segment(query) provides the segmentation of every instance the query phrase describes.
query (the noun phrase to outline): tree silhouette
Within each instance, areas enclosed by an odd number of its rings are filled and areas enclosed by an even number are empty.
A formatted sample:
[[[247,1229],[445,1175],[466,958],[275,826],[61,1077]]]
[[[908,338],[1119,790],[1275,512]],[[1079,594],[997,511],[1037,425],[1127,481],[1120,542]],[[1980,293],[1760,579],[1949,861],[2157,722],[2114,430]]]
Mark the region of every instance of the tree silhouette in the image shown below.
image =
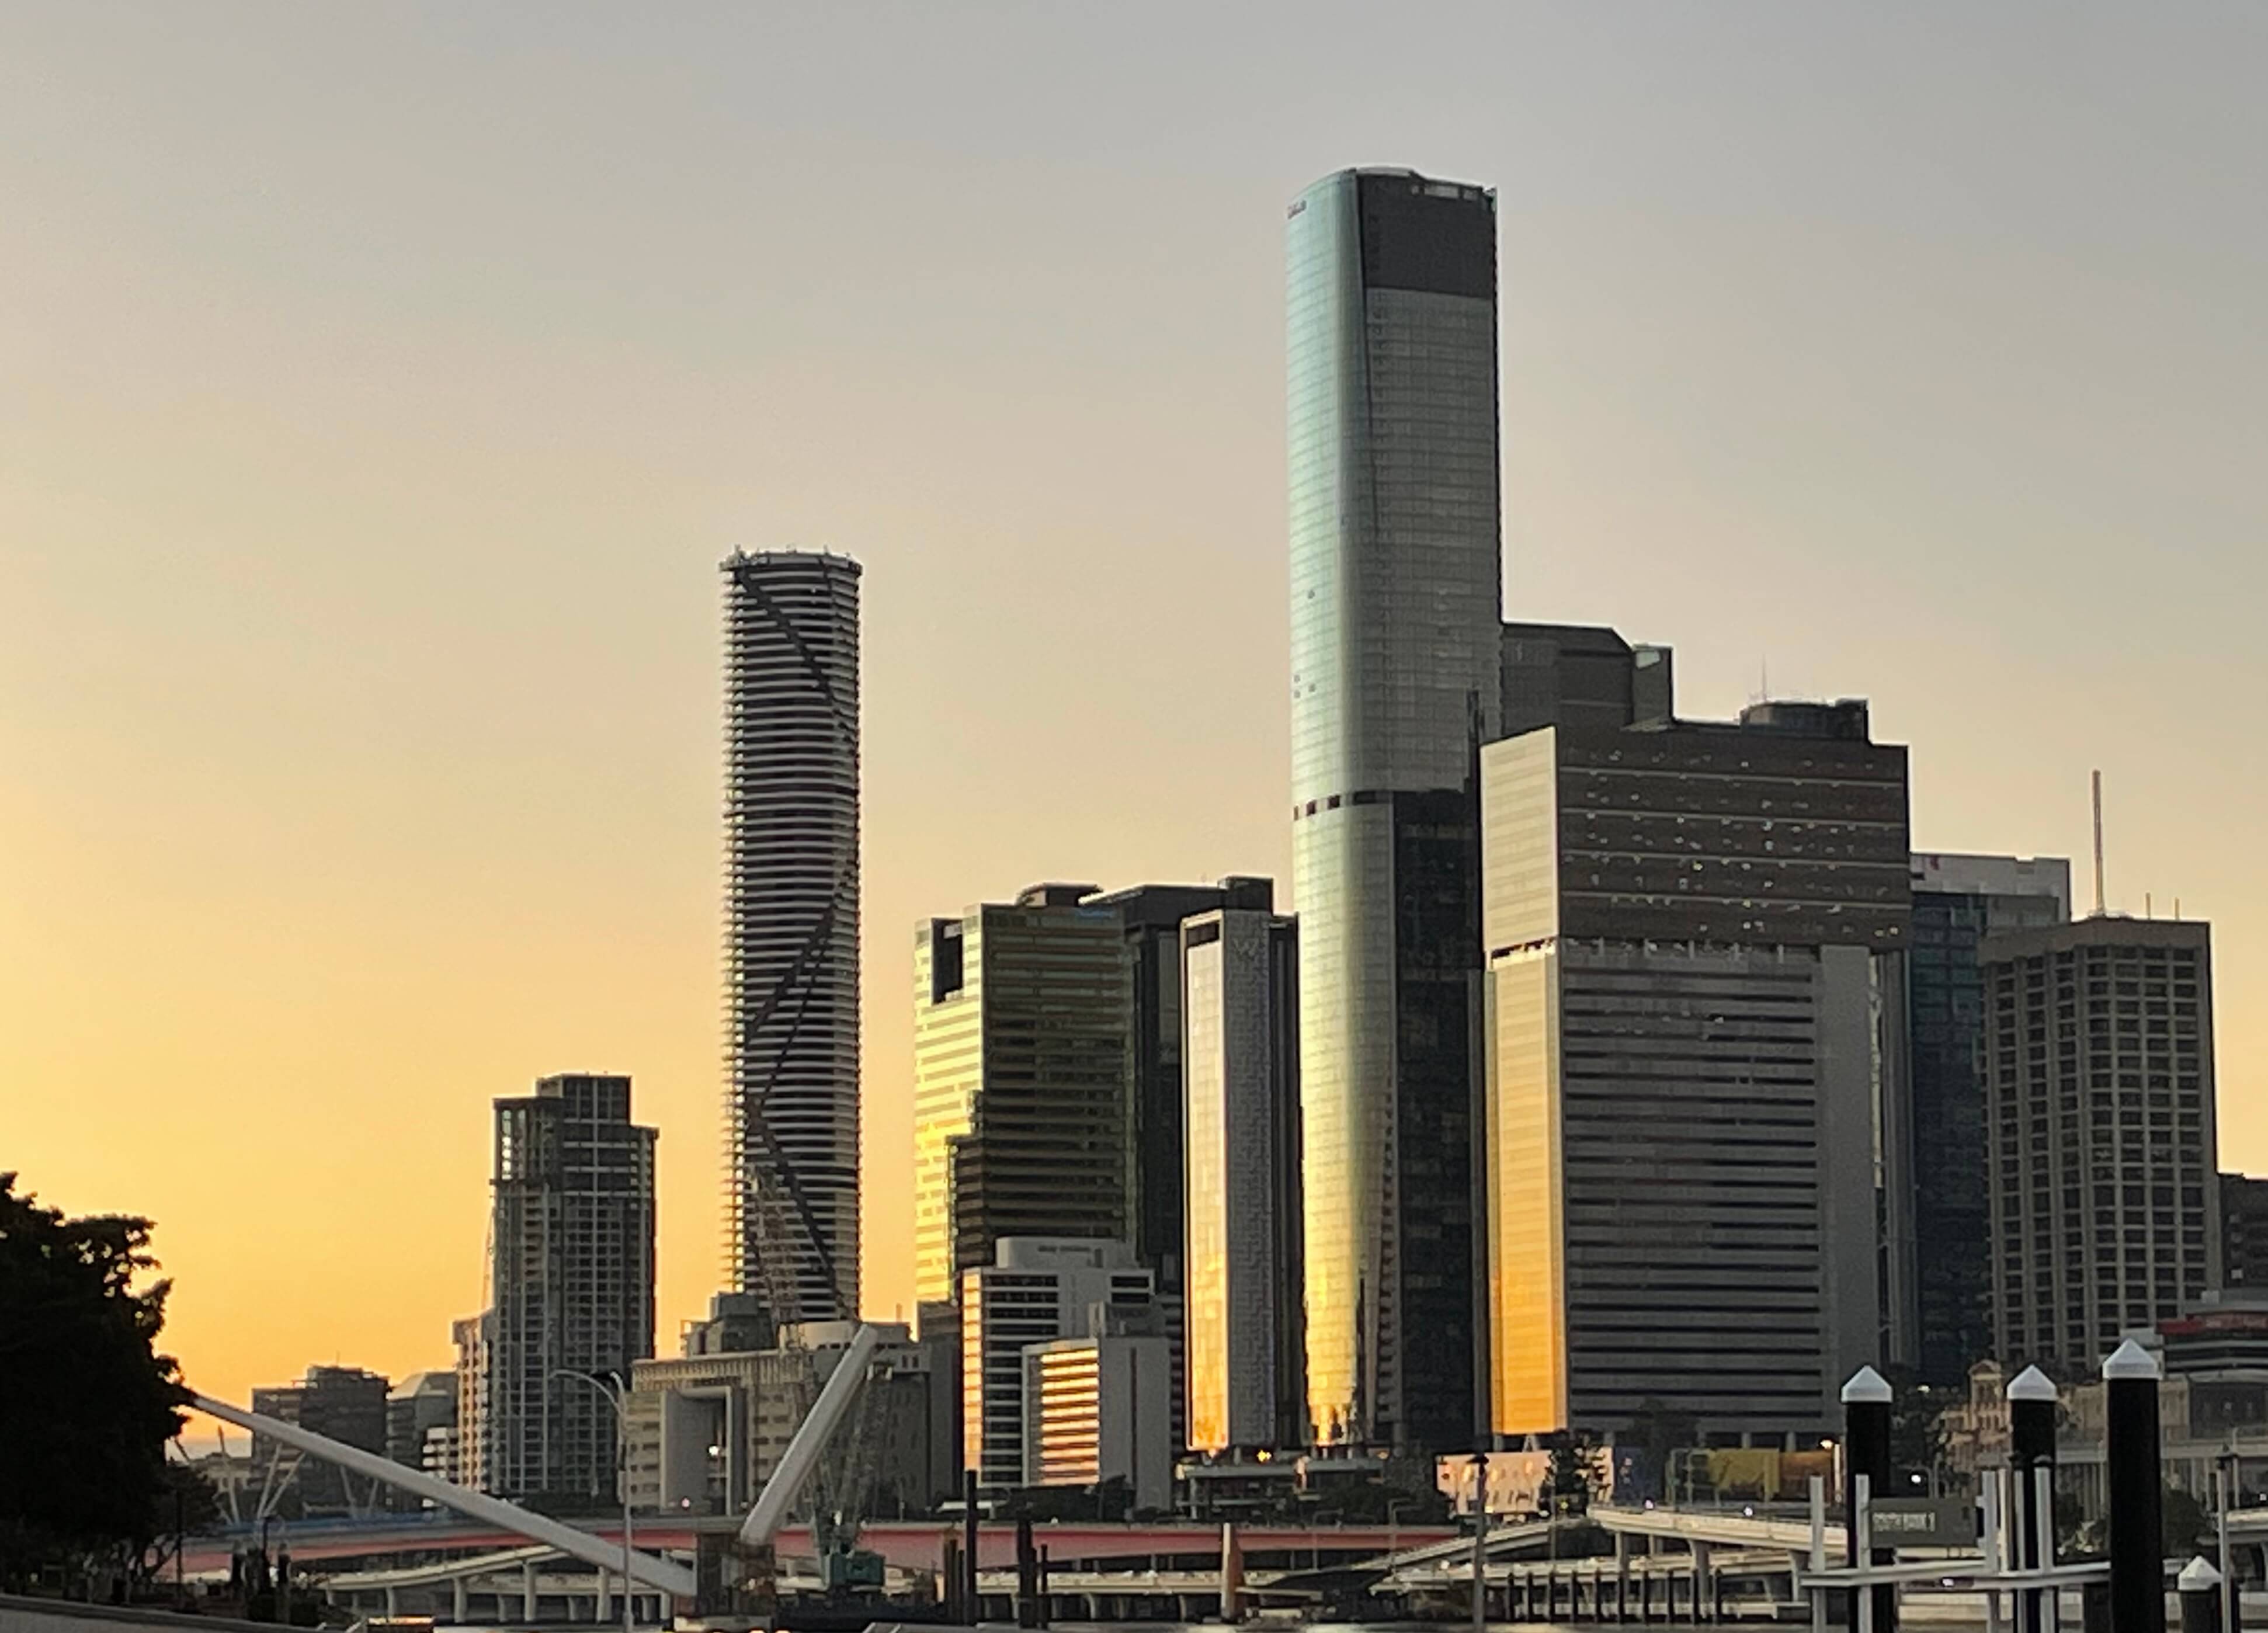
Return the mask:
[[[165,1445],[180,1431],[188,1396],[173,1358],[155,1352],[169,1284],[162,1281],[137,1292],[135,1279],[157,1263],[147,1252],[152,1226],[145,1218],[106,1216],[70,1218],[15,1191],[15,1173],[0,1172],[0,1580],[17,1582],[43,1564],[84,1561],[91,1555],[131,1549],[172,1530],[174,1490],[166,1471]]]

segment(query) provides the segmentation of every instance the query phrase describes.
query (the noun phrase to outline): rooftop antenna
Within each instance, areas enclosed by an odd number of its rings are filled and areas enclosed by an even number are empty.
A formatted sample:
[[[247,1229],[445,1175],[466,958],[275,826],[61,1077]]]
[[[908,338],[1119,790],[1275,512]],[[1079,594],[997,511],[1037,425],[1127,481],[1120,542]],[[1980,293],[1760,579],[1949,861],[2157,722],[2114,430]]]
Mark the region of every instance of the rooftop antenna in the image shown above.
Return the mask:
[[[2093,848],[2095,898],[2094,916],[2102,917],[2105,912],[2104,864],[2102,791],[2102,773],[2098,768],[2092,772]]]

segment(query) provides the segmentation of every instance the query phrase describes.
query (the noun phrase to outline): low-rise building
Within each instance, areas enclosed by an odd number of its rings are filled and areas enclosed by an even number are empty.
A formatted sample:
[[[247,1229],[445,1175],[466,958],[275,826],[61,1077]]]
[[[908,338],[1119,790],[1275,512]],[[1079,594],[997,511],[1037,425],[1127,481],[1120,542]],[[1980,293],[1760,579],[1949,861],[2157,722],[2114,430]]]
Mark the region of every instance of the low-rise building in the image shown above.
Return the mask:
[[[1118,1481],[1127,1488],[1136,1513],[1163,1512],[1172,1498],[1171,1428],[1173,1388],[1171,1344],[1164,1336],[1106,1335],[1059,1339],[1024,1348],[1024,1484],[1030,1486],[1095,1486]]]
[[[311,1366],[298,1384],[254,1390],[252,1410],[294,1425],[379,1455],[388,1453],[388,1380],[385,1376],[354,1367]],[[324,1460],[303,1455],[257,1433],[252,1447],[254,1464],[290,1482],[274,1512],[285,1517],[336,1516],[364,1512],[385,1504],[382,1487]]]
[[[1058,1339],[1101,1336],[1150,1329],[1148,1335],[1165,1335],[1152,1270],[1134,1264],[1130,1248],[1123,1242],[1079,1238],[1008,1237],[996,1243],[994,1262],[962,1271],[960,1311],[964,1467],[976,1470],[981,1485],[991,1490],[1015,1487],[1025,1482],[1025,1350]],[[1170,1417],[1156,1425],[1171,1457]]]
[[[2154,1328],[2133,1329],[2124,1335],[2157,1353],[2166,1373],[2159,1388],[2161,1465],[2168,1485],[2213,1505],[2216,1462],[2233,1454],[2240,1504],[2251,1505],[2268,1488],[2268,1300],[2225,1292],[2207,1297]],[[1988,1360],[1970,1369],[1968,1397],[1948,1410],[1940,1421],[1947,1467],[1957,1482],[1973,1487],[1979,1470],[2007,1467],[2010,1452],[2006,1368]],[[2099,1377],[2058,1384],[2058,1489],[2077,1499],[2086,1517],[2099,1517],[2105,1510],[2106,1392]]]
[[[713,1514],[745,1512],[771,1476],[817,1394],[845,1353],[858,1323],[843,1321],[795,1324],[780,1335],[790,1342],[763,1350],[705,1351],[634,1364],[629,1409],[629,1479],[632,1505],[641,1511]],[[889,1515],[925,1512],[941,1497],[937,1441],[944,1431],[929,1352],[913,1342],[902,1325],[885,1324],[836,1474],[857,1488],[850,1494],[869,1514]]]

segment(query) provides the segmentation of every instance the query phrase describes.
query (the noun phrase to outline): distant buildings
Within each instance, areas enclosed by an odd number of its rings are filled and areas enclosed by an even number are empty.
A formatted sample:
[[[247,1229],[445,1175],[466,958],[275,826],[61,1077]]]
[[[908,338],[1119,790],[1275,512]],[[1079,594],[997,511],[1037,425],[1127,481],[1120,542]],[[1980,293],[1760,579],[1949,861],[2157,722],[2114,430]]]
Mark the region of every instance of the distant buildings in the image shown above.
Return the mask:
[[[475,1463],[482,1488],[497,1494],[565,1501],[611,1500],[616,1490],[618,1435],[615,1414],[594,1387],[558,1374],[630,1374],[631,1362],[652,1355],[654,1318],[655,1129],[630,1122],[631,1083],[626,1076],[566,1075],[541,1079],[533,1095],[495,1101],[490,1312],[469,1335],[479,1352],[468,1363],[480,1381]]]
[[[379,1454],[388,1453],[388,1380],[385,1376],[350,1366],[310,1366],[298,1384],[254,1389],[251,1410]],[[255,1433],[251,1445],[254,1475],[265,1484],[289,1477],[289,1486],[276,1511],[291,1517],[340,1516],[390,1505],[391,1498],[374,1483],[323,1459],[306,1456]]]
[[[456,1482],[476,1490],[488,1490],[491,1453],[491,1368],[496,1326],[495,1312],[491,1309],[472,1317],[460,1318],[452,1322],[452,1339],[458,1360],[454,1372],[458,1403],[456,1420]]]
[[[2223,1244],[2223,1285],[2229,1289],[2268,1294],[2268,1180],[2225,1172],[2219,1175],[2220,1223]]]
[[[1481,749],[1484,920],[1488,955],[1486,1119],[1489,1379],[1493,1432],[1505,1438],[1569,1429],[1622,1437],[1674,1415],[1708,1437],[1768,1445],[1800,1441],[1837,1421],[1836,1389],[1859,1365],[1880,1358],[1881,1303],[1876,1247],[1878,1106],[1886,1094],[1883,991],[1908,933],[1906,751],[1871,741],[1863,702],[1753,704],[1735,724],[1598,718],[1537,729]]]
[[[1005,1238],[995,1244],[993,1262],[963,1269],[959,1303],[964,1467],[974,1470],[985,1489],[1013,1488],[1026,1481],[1026,1350],[1059,1339],[1136,1336],[1164,1340],[1152,1272],[1133,1263],[1130,1250],[1123,1243],[1087,1239]],[[1171,1458],[1170,1388],[1162,1372],[1146,1375],[1142,1388],[1160,1386],[1154,1400],[1160,1410],[1145,1430]]]
[[[460,1477],[458,1443],[458,1380],[454,1372],[426,1372],[412,1374],[393,1387],[386,1400],[386,1455],[394,1462],[456,1482]],[[394,1493],[395,1506],[416,1506],[416,1499]]]
[[[1994,1347],[2002,1363],[2078,1369],[2095,1365],[2127,1329],[2169,1320],[2221,1281],[2209,927],[2203,923],[2093,916],[2066,924],[1993,936],[1983,945]]]
[[[858,1324],[848,1321],[799,1324],[779,1335],[794,1342],[757,1349],[711,1348],[711,1343],[746,1333],[714,1317],[688,1329],[683,1357],[637,1361],[631,1369],[630,1479],[631,1503],[642,1511],[683,1514],[744,1514],[772,1475],[818,1391],[839,1363]],[[843,1494],[875,1516],[925,1511],[956,1490],[957,1449],[941,1444],[949,1424],[930,1354],[912,1341],[902,1325],[884,1324],[860,1404],[857,1457],[838,1460],[834,1474],[857,1488]]]
[[[915,983],[915,1228],[917,1298],[928,1306],[953,1300],[963,1269],[992,1263],[994,1246],[1005,1236],[1089,1238],[1123,1243],[1132,1235],[1132,1006],[1129,952],[1119,913],[1088,902],[1093,886],[1050,884],[1027,888],[1013,903],[981,905],[961,917],[928,920],[917,931]]]
[[[1911,1348],[1922,1382],[1939,1387],[1963,1387],[1970,1365],[1993,1355],[1984,1049],[1985,1006],[1981,949],[1988,935],[2069,920],[2070,864],[2065,860],[1924,853],[1911,858],[1912,927],[1907,954],[1910,1163],[1905,1195],[1889,1197],[1887,1266],[1895,1290],[1911,1288]]]
[[[1292,204],[1286,227],[1293,877],[1303,949],[1301,1036],[1309,1413],[1325,1441],[1445,1447],[1469,1445],[1476,1427],[1472,1001],[1479,956],[1475,749],[1494,736],[1500,703],[1500,579],[1495,200],[1491,190],[1401,171],[1351,169],[1319,180]]]
[[[1206,1453],[1300,1448],[1311,1443],[1305,1385],[1300,1129],[1299,1092],[1297,920],[1265,909],[1232,906],[1183,919],[1177,930],[1186,1173],[1182,1313],[1187,1399],[1185,1445]]]
[[[727,1237],[733,1286],[791,1306],[772,1312],[778,1321],[854,1318],[859,1311],[859,564],[828,554],[777,551],[736,554],[724,561],[726,636],[726,886],[725,997],[728,1063]]]

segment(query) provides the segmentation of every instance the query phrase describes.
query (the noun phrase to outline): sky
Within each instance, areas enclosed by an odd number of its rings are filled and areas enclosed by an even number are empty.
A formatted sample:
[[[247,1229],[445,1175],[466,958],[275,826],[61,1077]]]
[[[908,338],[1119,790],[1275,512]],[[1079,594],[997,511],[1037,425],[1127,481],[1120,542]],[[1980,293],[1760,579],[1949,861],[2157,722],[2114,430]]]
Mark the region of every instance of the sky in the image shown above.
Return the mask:
[[[718,1286],[721,1261],[719,559],[734,548],[825,547],[865,562],[865,1301],[886,1319],[910,1300],[910,951],[914,922],[1048,878],[1127,883],[1289,872],[1282,218],[1292,195],[1344,165],[1404,165],[1498,189],[1507,607],[1675,646],[1683,712],[1725,717],[1758,695],[1870,697],[1877,738],[1911,744],[1918,847],[2073,857],[2085,905],[2088,770],[2104,771],[2110,905],[2214,922],[2223,1166],[2268,1167],[2268,758],[2261,751],[2268,276],[2268,11],[2251,4],[1414,6],[118,4],[19,0],[0,10],[0,1167],[59,1207],[150,1215],[174,1291],[166,1338],[196,1388],[228,1398],[334,1361],[401,1374],[452,1363],[448,1323],[481,1300],[491,1100],[563,1070],[631,1072],[639,1118],[660,1126],[660,1350]]]

